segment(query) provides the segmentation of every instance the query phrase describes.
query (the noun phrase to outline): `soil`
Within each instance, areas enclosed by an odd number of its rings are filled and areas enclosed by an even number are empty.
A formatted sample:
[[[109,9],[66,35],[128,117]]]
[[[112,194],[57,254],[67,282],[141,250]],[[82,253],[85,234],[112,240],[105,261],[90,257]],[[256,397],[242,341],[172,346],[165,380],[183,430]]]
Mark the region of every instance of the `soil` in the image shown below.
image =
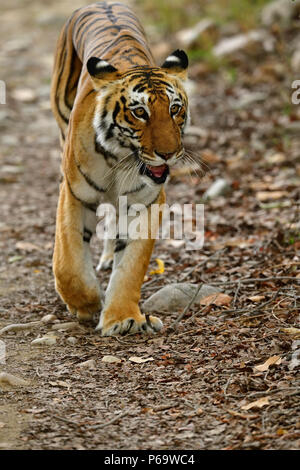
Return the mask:
[[[3,333],[0,344],[6,346],[6,357],[0,365],[0,372],[7,372],[28,381],[28,386],[0,385],[0,449],[296,449],[299,445],[300,430],[299,407],[299,263],[299,197],[300,167],[299,108],[290,104],[291,84],[294,78],[283,53],[296,34],[292,27],[284,40],[277,34],[274,52],[237,55],[231,68],[212,69],[200,63],[192,63],[190,75],[195,89],[191,100],[192,124],[199,130],[186,136],[187,151],[197,159],[200,154],[203,161],[201,172],[188,174],[182,169],[175,170],[167,189],[168,202],[201,203],[205,192],[218,177],[228,180],[228,193],[205,202],[205,242],[202,250],[186,251],[179,243],[160,240],[156,245],[149,271],[156,268],[155,257],[164,261],[165,273],[148,276],[142,291],[142,299],[146,298],[168,283],[184,281],[217,285],[226,296],[208,305],[192,304],[179,323],[174,325],[182,310],[167,314],[157,313],[164,322],[164,330],[157,335],[101,338],[91,325],[68,330],[52,330],[53,324],[40,324],[28,330]],[[56,323],[75,321],[55,292],[51,265],[60,174],[60,156],[58,130],[50,109],[49,92],[54,48],[60,27],[73,10],[81,5],[79,1],[11,1],[1,12],[1,79],[7,84],[7,104],[0,107],[1,149],[0,189],[1,199],[0,242],[0,328],[11,324],[37,321],[48,314],[56,315]],[[34,345],[31,341],[50,332],[57,336],[55,345]],[[246,105],[239,102],[241,95],[260,93],[264,98]],[[95,265],[99,259],[101,244],[95,237],[92,241]],[[109,273],[99,273],[99,281],[106,287]],[[116,356],[120,362],[103,362],[103,356]],[[80,365],[89,359],[94,361],[90,367]],[[272,357],[274,363],[257,369]],[[132,357],[148,360],[135,362]]]

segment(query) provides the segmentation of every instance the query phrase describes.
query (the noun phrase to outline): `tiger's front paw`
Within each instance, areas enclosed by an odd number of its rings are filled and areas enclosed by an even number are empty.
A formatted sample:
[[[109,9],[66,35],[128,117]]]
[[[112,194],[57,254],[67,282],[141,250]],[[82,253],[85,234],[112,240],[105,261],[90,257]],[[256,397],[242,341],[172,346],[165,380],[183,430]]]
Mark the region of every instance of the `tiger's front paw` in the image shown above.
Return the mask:
[[[96,330],[100,331],[102,336],[114,336],[120,334],[122,335],[140,333],[155,333],[161,330],[163,326],[162,321],[156,317],[147,315],[142,315],[137,307],[137,311],[133,311],[126,313],[122,313],[110,310],[102,312],[99,323],[96,328]]]

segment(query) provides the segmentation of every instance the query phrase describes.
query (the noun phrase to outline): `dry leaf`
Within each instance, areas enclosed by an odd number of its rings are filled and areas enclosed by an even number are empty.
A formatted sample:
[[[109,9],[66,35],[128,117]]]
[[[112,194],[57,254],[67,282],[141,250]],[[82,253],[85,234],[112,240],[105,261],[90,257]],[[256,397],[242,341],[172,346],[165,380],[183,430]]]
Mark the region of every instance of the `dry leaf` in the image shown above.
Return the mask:
[[[206,306],[211,305],[222,306],[226,306],[230,304],[232,300],[232,297],[226,294],[218,293],[216,294],[212,294],[201,299],[200,301],[200,305]]]
[[[291,327],[289,328],[281,328],[281,332],[282,331],[292,336],[295,336],[295,338],[300,338],[300,329],[298,328]]]
[[[281,357],[275,355],[271,357],[262,364],[254,367],[254,369],[262,372],[267,371],[271,365],[279,365],[281,362]]]
[[[265,296],[263,295],[258,295],[254,296],[248,297],[249,301],[250,299],[251,301],[256,303],[261,301],[265,299]]]
[[[150,271],[150,275],[157,274],[163,274],[164,272],[164,262],[160,259],[159,258],[155,259],[155,260],[158,266],[158,268],[154,270]]]
[[[246,410],[248,410],[254,408],[261,408],[269,404],[269,397],[263,397],[256,401],[255,401],[243,406],[241,406],[241,409]]]
[[[4,427],[6,424],[7,423],[0,422],[0,429]]]
[[[115,356],[111,355],[107,355],[102,358],[102,362],[111,363],[118,363],[122,362],[121,359]]]
[[[256,193],[256,197],[258,200],[262,202],[270,200],[277,200],[287,196],[287,192],[285,191],[260,191]]]
[[[140,364],[143,363],[150,361],[152,361],[155,359],[152,357],[146,358],[142,358],[135,356],[131,356],[129,359],[129,361]]]
[[[233,247],[246,248],[254,244],[255,240],[253,238],[249,239],[243,239],[239,238],[235,239],[227,240],[224,246]]]
[[[38,246],[29,242],[27,242],[19,241],[21,242],[17,242],[15,246],[16,246],[17,249],[24,250],[24,251],[31,252],[35,250],[39,251],[43,251],[42,248],[41,248]]]
[[[53,386],[57,386],[69,388],[70,386],[70,384],[64,381],[59,380],[55,382],[51,381],[49,381],[49,384]]]

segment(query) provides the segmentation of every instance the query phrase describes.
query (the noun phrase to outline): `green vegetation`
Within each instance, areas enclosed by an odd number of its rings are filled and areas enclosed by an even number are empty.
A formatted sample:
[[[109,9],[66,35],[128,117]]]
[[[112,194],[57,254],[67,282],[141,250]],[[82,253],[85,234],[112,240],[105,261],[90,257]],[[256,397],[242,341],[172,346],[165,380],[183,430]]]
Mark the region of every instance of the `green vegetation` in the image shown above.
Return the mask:
[[[247,30],[256,27],[259,18],[259,14],[263,6],[270,2],[270,0],[136,0],[137,5],[143,13],[145,20],[152,24],[156,25],[159,31],[166,35],[173,33],[181,29],[192,26],[205,17],[209,17],[215,20],[217,24],[221,25],[226,23],[237,22],[242,30]]]
[[[151,29],[153,35],[157,40],[161,39],[168,40],[170,36],[181,30],[192,27],[204,18],[210,18],[215,21],[216,28],[211,28],[203,34],[197,41],[187,52],[191,61],[197,61],[206,62],[212,71],[216,70],[221,67],[227,69],[229,65],[225,60],[216,58],[212,52],[213,47],[219,39],[219,27],[226,25],[230,28],[233,27],[233,31],[237,32],[242,32],[257,28],[259,24],[259,15],[263,6],[271,1],[269,0],[156,0],[136,0],[136,4],[140,12],[144,24],[148,24]],[[236,70],[231,68],[228,72],[228,80],[234,82],[236,77]]]

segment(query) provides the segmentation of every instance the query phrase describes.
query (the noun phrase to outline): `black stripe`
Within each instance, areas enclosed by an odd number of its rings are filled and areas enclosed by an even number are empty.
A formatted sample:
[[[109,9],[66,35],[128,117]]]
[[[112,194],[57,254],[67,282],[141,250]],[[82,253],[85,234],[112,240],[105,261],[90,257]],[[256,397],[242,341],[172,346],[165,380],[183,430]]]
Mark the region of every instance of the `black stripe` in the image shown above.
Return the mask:
[[[91,231],[85,227],[84,226],[83,240],[88,243],[89,243],[93,234],[92,231]]]
[[[127,242],[125,240],[121,239],[117,239],[116,242],[115,248],[114,252],[116,253],[125,249],[127,245]]]
[[[73,197],[78,201],[86,208],[96,213],[96,212],[98,205],[99,204],[93,203],[89,203],[85,201],[84,201],[77,196],[75,194],[73,191],[69,181],[67,177],[66,176],[66,180],[70,191]]]
[[[118,102],[118,100],[115,105],[115,107],[112,115],[114,123],[116,120],[116,118],[118,114],[120,111],[120,106]]]
[[[142,184],[138,187],[135,189],[130,190],[125,192],[120,195],[123,195],[121,196],[126,195],[137,192],[143,189],[146,185],[146,183]]]
[[[116,162],[118,159],[115,155],[108,151],[104,148],[103,148],[99,142],[98,143],[95,135],[95,151],[98,153],[102,154],[106,161],[109,158],[113,158]]]
[[[105,192],[105,189],[104,189],[99,186],[83,171],[78,163],[76,163],[76,165],[79,171],[84,178],[87,183],[94,189],[97,191],[102,193]]]

